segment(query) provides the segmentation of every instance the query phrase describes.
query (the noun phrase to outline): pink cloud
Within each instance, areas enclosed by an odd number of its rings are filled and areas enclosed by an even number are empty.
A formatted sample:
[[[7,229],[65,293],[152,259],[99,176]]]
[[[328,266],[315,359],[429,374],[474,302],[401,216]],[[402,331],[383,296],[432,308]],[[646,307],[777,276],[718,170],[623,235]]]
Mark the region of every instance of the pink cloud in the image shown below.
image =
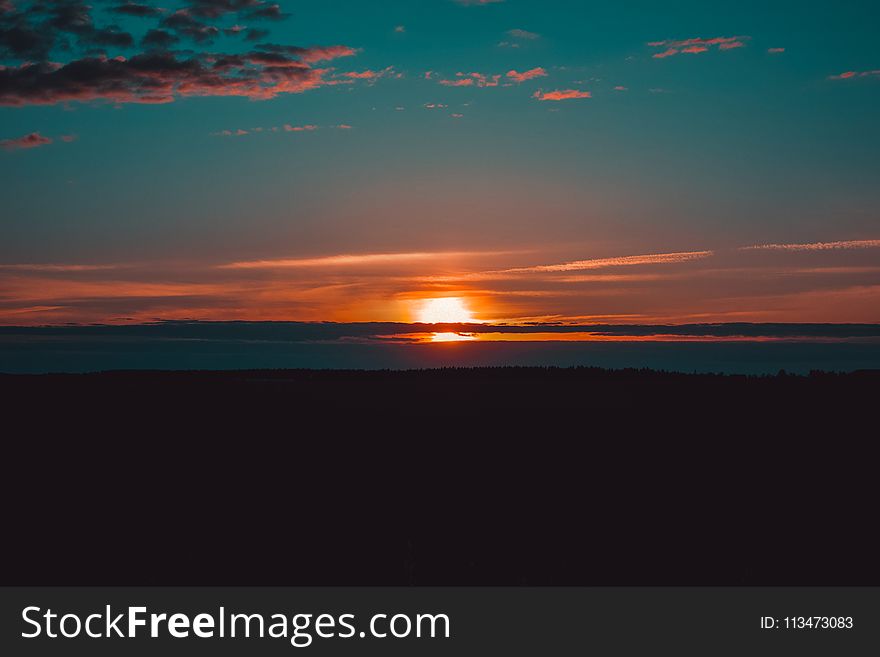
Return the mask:
[[[343,57],[353,56],[357,54],[357,50],[348,46],[338,45],[333,46],[305,48],[303,53],[299,55],[299,59],[303,62],[310,64],[315,62],[335,59]]]
[[[541,67],[537,67],[523,72],[519,72],[515,70],[511,70],[507,72],[506,76],[517,83],[521,83],[525,81],[541,77],[546,77],[547,73],[545,69]]]
[[[284,131],[290,132],[294,132],[313,131],[318,130],[318,126],[313,124],[309,124],[300,126],[293,126],[286,123],[283,127]]]
[[[72,134],[68,134],[70,135],[62,135],[60,138],[62,141],[68,143],[76,141],[78,139],[78,135]]]
[[[869,70],[867,71],[848,71],[835,75],[829,76],[829,79],[834,80],[839,80],[857,78],[876,77],[880,77],[880,70]]]
[[[623,92],[624,91],[628,91],[628,87],[620,85],[614,87],[614,90],[617,91]]]
[[[538,91],[534,93],[532,97],[542,101],[558,101],[574,99],[591,98],[591,92],[572,89],[568,89],[566,90],[557,90],[546,92]]]
[[[665,40],[646,43],[651,48],[663,49],[652,55],[653,58],[661,59],[683,53],[688,54],[698,54],[706,52],[713,46],[720,50],[729,50],[744,47],[745,43],[750,37],[744,36],[737,36],[733,37],[695,38],[680,40]]]
[[[403,77],[403,74],[396,71],[392,65],[380,70],[372,70],[368,69],[360,72],[355,71],[342,73],[341,76],[351,81],[358,80],[366,81],[371,84],[382,78],[389,77],[399,79]]]
[[[17,138],[11,139],[0,140],[0,147],[8,151],[35,148],[52,143],[52,139],[44,136],[38,132],[34,132]]]
[[[470,78],[463,78],[456,80],[440,80],[439,84],[446,86],[458,87],[473,86],[474,84],[474,80]]]
[[[343,76],[354,79],[372,79],[378,76],[377,72],[370,70],[366,70],[361,72],[349,72],[343,73]]]
[[[652,56],[659,59],[664,58],[678,54],[679,50],[672,48],[670,48],[655,54]]]
[[[354,127],[348,124],[337,124],[339,125],[335,126],[337,129],[346,130],[350,130]]]
[[[771,48],[768,48],[767,52],[770,54],[777,54],[785,52],[785,48],[783,47],[775,47]]]

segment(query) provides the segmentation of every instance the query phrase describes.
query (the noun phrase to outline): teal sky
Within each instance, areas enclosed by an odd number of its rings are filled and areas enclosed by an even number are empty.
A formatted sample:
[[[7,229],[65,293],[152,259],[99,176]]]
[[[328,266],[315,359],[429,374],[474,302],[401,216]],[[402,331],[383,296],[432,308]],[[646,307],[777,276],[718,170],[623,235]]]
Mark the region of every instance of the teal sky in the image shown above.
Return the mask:
[[[261,20],[250,12],[271,4],[248,0],[144,3],[164,11],[142,19],[110,10],[122,4],[97,1],[90,13],[93,26],[131,35],[132,45],[107,45],[90,32],[61,30],[42,57],[11,46],[10,29],[44,20],[25,13],[32,2],[3,3],[0,84],[0,193],[4,199],[0,246],[1,321],[89,321],[162,316],[245,317],[402,319],[399,300],[424,297],[431,290],[464,296],[484,318],[528,317],[644,314],[673,320],[702,312],[717,318],[742,304],[742,312],[767,313],[777,301],[760,302],[762,276],[728,276],[720,287],[689,297],[692,287],[640,288],[629,304],[594,300],[614,292],[558,284],[464,282],[428,288],[399,279],[527,268],[593,259],[711,250],[726,271],[756,267],[861,269],[828,277],[772,279],[778,295],[820,295],[839,288],[856,299],[809,313],[799,304],[789,320],[870,320],[856,307],[879,299],[880,177],[880,42],[876,37],[880,9],[863,2],[612,3],[514,0],[463,3],[452,0],[280,2],[284,20]],[[213,62],[216,55],[267,52],[265,44],[351,48],[355,54],[299,63],[315,76],[313,87],[262,99],[234,96],[222,85],[190,94],[173,75],[166,103],[146,103],[120,79],[117,95],[89,87],[33,95],[36,82],[14,77],[26,66],[60,66],[86,58],[133,58],[147,50],[140,38],[176,11],[228,5],[240,10],[197,19],[222,31],[209,42],[183,36],[162,52],[175,61]],[[299,266],[259,274],[260,287],[280,281],[295,293],[285,307],[271,294],[271,313],[242,301],[250,292],[199,289],[178,305],[160,292],[125,292],[125,285],[254,285],[215,267],[240,262],[319,258],[345,254],[451,253],[474,254],[435,266],[318,272],[309,264],[307,284]],[[745,245],[845,244],[830,248],[774,249],[772,262],[743,262]],[[268,31],[251,39],[221,33],[235,24]],[[658,293],[667,303],[647,310],[644,300]],[[525,308],[526,291],[545,300]],[[327,307],[312,299],[329,286]],[[264,68],[248,65],[267,89]],[[338,290],[357,289],[358,305]],[[516,82],[516,74],[538,70],[530,79]],[[820,263],[782,259],[824,257]]]

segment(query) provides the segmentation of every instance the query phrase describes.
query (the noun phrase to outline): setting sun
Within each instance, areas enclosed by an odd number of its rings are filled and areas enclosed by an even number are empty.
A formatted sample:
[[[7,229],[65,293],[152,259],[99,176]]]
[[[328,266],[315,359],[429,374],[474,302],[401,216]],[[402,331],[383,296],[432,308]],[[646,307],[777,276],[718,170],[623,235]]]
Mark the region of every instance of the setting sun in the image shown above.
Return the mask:
[[[473,323],[476,321],[471,312],[460,297],[446,297],[440,298],[428,299],[424,301],[419,313],[419,322],[432,324],[437,323]]]

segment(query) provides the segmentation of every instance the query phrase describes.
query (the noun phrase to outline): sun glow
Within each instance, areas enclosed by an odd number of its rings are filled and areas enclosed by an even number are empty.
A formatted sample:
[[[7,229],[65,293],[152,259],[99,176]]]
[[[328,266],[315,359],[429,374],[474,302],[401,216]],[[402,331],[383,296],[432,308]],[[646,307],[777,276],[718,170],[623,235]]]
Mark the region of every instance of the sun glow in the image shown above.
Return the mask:
[[[427,324],[477,323],[477,321],[463,299],[459,297],[444,297],[428,299],[423,302],[418,314],[418,321]],[[437,332],[432,334],[432,342],[441,342],[466,341],[475,339],[473,335],[453,332]]]
[[[436,323],[475,323],[475,319],[462,298],[458,297],[445,297],[439,298],[428,299],[424,301],[419,313],[419,321],[423,323],[435,324]]]

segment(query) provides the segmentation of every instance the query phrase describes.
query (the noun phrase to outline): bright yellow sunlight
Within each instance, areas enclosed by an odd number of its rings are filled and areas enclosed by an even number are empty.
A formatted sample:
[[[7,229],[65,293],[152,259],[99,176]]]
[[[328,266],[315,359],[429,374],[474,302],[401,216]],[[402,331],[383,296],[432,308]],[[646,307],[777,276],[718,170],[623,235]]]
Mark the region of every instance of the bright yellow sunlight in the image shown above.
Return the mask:
[[[425,300],[419,314],[419,321],[423,323],[474,323],[475,319],[461,297],[445,297]]]
[[[424,300],[418,315],[418,321],[428,324],[445,323],[473,323],[477,321],[461,297],[443,297]],[[433,333],[432,342],[444,342],[474,340],[473,335],[451,332]]]

